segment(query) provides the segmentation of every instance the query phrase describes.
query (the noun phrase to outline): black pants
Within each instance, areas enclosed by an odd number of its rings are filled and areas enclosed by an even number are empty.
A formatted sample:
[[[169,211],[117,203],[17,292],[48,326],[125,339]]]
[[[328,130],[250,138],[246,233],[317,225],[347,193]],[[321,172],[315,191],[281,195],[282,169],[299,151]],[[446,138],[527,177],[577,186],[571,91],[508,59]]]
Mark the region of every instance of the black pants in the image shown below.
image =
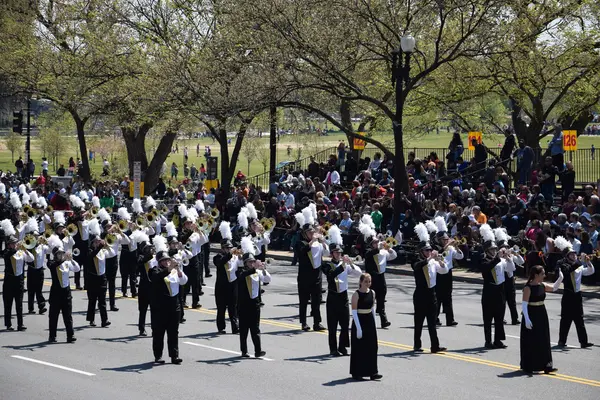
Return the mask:
[[[427,326],[431,343],[431,348],[435,349],[439,348],[439,341],[436,330],[437,306],[437,301],[434,289],[416,289],[413,296],[414,314],[414,348],[418,349],[422,347],[421,337],[424,321],[427,320]]]
[[[88,248],[87,242],[80,244],[73,247],[79,249],[80,253],[78,257],[74,257],[74,259],[82,268],[82,270],[74,273],[74,281],[76,288],[82,288],[81,281],[81,276],[83,273],[83,280],[84,286],[83,284],[84,289],[87,289],[86,285],[88,280],[89,273],[88,269],[86,265],[89,261],[87,260],[88,256]]]
[[[60,313],[62,312],[63,320],[68,338],[72,338],[74,334],[72,314],[72,298],[70,288],[64,289],[60,288],[56,293],[51,290],[49,302],[49,337],[55,340],[57,333],[57,326]]]
[[[12,326],[11,317],[13,300],[15,303],[18,327],[23,326],[23,308],[22,308],[24,284],[24,277],[22,273],[19,277],[5,275],[4,279],[3,288],[4,315],[5,325],[7,328]]]
[[[453,282],[452,272],[451,268],[447,274],[438,274],[435,289],[436,296],[437,302],[437,318],[439,319],[442,304],[443,305],[446,318],[446,324],[449,325],[454,322],[454,318],[452,298]]]
[[[492,321],[494,324],[495,330],[494,341],[506,340],[503,319],[504,318],[505,302],[504,284],[496,285],[488,283],[484,283],[482,298],[482,307],[484,327],[485,343],[492,343]]]
[[[44,309],[46,301],[42,293],[44,277],[44,268],[36,269],[32,266],[28,266],[27,275],[28,304],[28,309],[31,313],[34,309],[34,303],[37,299],[38,309],[40,310]]]
[[[244,354],[248,353],[247,341],[248,333],[250,332],[255,351],[255,355],[262,351],[260,335],[260,329],[259,325],[260,321],[260,306],[257,298],[255,302],[251,300],[248,304],[240,304],[239,308],[240,342],[241,352]]]
[[[150,304],[150,289],[140,285],[138,293],[138,308],[139,312],[138,327],[140,331],[145,331],[146,319],[147,312]]]
[[[326,304],[327,322],[329,347],[331,352],[333,352],[339,349],[341,352],[345,352],[350,345],[349,332],[349,304],[347,291],[340,293],[329,291]],[[340,331],[339,348],[337,345],[337,337],[336,337],[338,323],[340,327]]]
[[[576,328],[578,337],[580,344],[588,344],[588,338],[583,318],[583,312],[582,297],[580,292],[575,293],[575,292],[565,290],[561,302],[561,317],[559,331],[559,343],[566,344],[569,330],[572,322],[574,323]]]
[[[320,305],[322,300],[321,281],[316,282],[309,284],[298,282],[299,302],[299,313],[300,323],[305,326],[307,318],[306,310],[307,310],[309,299],[311,303],[311,309],[314,325],[321,323]]]
[[[505,295],[506,301],[505,303],[508,307],[510,311],[511,316],[511,320],[514,324],[518,320],[519,315],[517,310],[516,301],[516,295],[515,280],[514,276],[510,278],[506,277],[504,285],[505,285]]]
[[[114,257],[106,259],[106,278],[108,287],[109,303],[111,308],[115,307],[116,278],[117,272],[119,267],[118,264],[118,260],[116,256]]]
[[[184,304],[187,300],[187,296],[191,288],[192,296],[192,307],[198,305],[200,301],[200,291],[201,285],[200,281],[201,271],[199,267],[198,261],[199,255],[192,257],[188,265],[183,268],[185,273],[188,277],[188,281],[183,290]]]
[[[90,322],[95,322],[95,317],[96,303],[97,303],[102,323],[108,322],[106,303],[107,281],[106,275],[98,276],[89,275],[88,278],[87,288],[88,302],[88,306],[86,320]]]
[[[376,297],[376,312],[380,317],[382,325],[383,324],[388,321],[385,309],[385,299],[387,292],[387,286],[384,273],[380,274],[373,273],[372,276],[372,283],[371,288],[375,291]]]
[[[119,262],[119,268],[121,276],[121,290],[123,294],[126,294],[128,290],[128,283],[132,291],[131,292],[132,296],[137,296],[137,278],[136,274],[137,264],[136,256],[137,252],[135,251],[131,252],[122,250]]]
[[[180,309],[166,309],[162,307],[160,309],[153,313],[152,318],[153,353],[155,358],[162,358],[164,346],[164,340],[165,332],[167,335],[168,357],[175,358],[179,356],[178,345],[178,330],[180,318]]]
[[[217,313],[216,322],[218,331],[225,330],[226,326],[225,319],[225,312],[228,311],[229,318],[232,328],[232,332],[235,333],[239,331],[238,316],[237,308],[238,306],[238,285],[237,280],[233,282],[224,284],[217,284],[215,288],[215,298],[217,309]]]
[[[209,242],[202,245],[202,251],[199,255],[200,265],[200,271],[202,271],[202,266],[204,269],[204,274],[209,276],[210,272],[210,242]]]

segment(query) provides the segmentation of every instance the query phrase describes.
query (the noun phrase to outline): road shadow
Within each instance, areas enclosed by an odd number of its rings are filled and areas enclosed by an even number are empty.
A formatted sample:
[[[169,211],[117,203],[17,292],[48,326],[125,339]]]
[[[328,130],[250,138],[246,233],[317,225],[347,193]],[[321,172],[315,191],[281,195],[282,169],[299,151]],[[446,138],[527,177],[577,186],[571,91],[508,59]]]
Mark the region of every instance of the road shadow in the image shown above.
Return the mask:
[[[323,364],[324,361],[330,360],[336,358],[342,358],[340,357],[336,357],[332,356],[329,354],[323,354],[321,355],[316,355],[303,357],[291,358],[284,359],[287,361],[292,361],[307,362],[319,364]]]
[[[7,348],[15,350],[26,350],[33,351],[35,350],[44,348],[51,344],[47,341],[43,341],[43,342],[28,344],[22,345],[6,345],[1,347],[6,348]],[[53,345],[57,343],[52,343]]]
[[[527,377],[531,377],[535,374],[525,372],[521,370],[517,370],[513,371],[507,372],[497,375],[500,378],[512,378]]]
[[[283,320],[292,323],[297,323],[299,316],[297,315],[293,315],[295,316],[286,316],[272,317],[268,317],[269,320]]]
[[[290,303],[288,304],[275,304],[272,306],[277,307],[288,307],[299,308],[299,303]]]
[[[322,384],[323,386],[332,387],[348,384],[355,383],[365,382],[369,381],[368,379],[364,380],[356,380],[350,377],[346,377],[348,378],[344,378],[331,381]]]
[[[166,365],[167,364],[157,364],[151,361],[146,363],[128,365],[119,367],[107,368],[102,368],[102,370],[109,371],[120,372],[124,372],[141,373],[145,371],[149,370],[155,367]]]
[[[147,337],[139,336],[139,334],[135,334],[137,335],[132,335],[128,336],[111,338],[93,338],[90,340],[100,341],[104,341],[112,343],[127,343],[138,340],[139,339],[147,339],[151,337]]]
[[[231,366],[239,363],[243,360],[251,360],[254,358],[243,359],[240,354],[240,356],[234,356],[225,358],[209,360],[197,360],[196,362],[205,364],[210,365],[218,365]]]
[[[483,327],[483,323],[476,324],[470,323],[464,324],[467,326],[479,327]]]
[[[405,359],[409,360],[413,358],[419,357],[422,352],[417,352],[413,350],[408,350],[408,351],[392,353],[387,353],[379,354],[379,356],[388,358],[399,359]]]
[[[271,331],[261,331],[262,336],[263,335],[269,335],[282,336],[293,337],[304,333],[305,332],[300,329],[296,329],[298,330],[291,330]]]
[[[465,354],[478,355],[485,354],[491,349],[487,349],[484,345],[479,347],[468,348],[460,349],[453,349],[449,352],[454,353]]]
[[[180,338],[201,339],[211,339],[216,338],[220,336],[227,336],[228,334],[224,334],[220,334],[216,332],[208,332],[204,333],[192,334],[184,336],[180,336]],[[233,334],[229,334],[230,335],[232,335]]]

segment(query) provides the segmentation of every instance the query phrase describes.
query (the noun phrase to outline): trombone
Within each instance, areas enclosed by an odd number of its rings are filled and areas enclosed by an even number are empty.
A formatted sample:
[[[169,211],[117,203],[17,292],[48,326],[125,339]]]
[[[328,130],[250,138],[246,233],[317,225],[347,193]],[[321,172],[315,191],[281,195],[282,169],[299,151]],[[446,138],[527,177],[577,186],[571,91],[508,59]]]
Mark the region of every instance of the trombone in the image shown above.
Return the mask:
[[[76,225],[72,223],[66,227],[66,229],[68,234],[73,237],[73,236],[77,235],[78,231],[78,229]]]
[[[146,219],[148,223],[152,223],[155,222],[157,217],[153,212],[150,212],[145,215],[145,219]]]
[[[90,212],[91,217],[95,218],[96,217],[97,217],[99,210],[99,208],[95,206],[94,206],[90,209],[89,213]]]
[[[169,209],[167,205],[165,204],[163,204],[160,210],[160,213],[165,214],[167,214],[169,211]]]
[[[140,227],[144,227],[148,225],[148,220],[146,217],[146,216],[141,215],[136,218],[135,223]]]
[[[210,211],[210,216],[214,219],[218,219],[220,215],[220,213],[218,209],[216,208],[212,208]]]
[[[107,234],[105,240],[107,248],[112,246],[117,242],[117,238],[116,235],[112,234]]]
[[[45,208],[44,212],[45,211],[47,213],[52,213],[54,210],[53,206],[49,205]]]
[[[24,238],[22,242],[24,248],[28,250],[30,250],[36,247],[37,245],[37,240],[35,236],[31,234],[27,234]]]
[[[123,231],[127,230],[128,225],[128,221],[122,219],[118,221],[118,226],[121,231]]]

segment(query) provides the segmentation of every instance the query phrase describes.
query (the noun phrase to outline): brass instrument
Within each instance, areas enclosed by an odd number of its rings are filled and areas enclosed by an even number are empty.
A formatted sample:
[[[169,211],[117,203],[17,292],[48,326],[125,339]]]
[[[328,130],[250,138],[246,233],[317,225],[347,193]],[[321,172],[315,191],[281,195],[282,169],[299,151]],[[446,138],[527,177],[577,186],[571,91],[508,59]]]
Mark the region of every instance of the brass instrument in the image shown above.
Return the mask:
[[[167,205],[163,204],[160,211],[163,214],[167,214],[169,211],[169,209]]]
[[[154,217],[158,218],[159,214],[160,214],[158,210],[155,208],[153,208],[150,212],[150,214],[154,215]]]
[[[28,218],[32,218],[36,216],[37,214],[37,210],[31,207],[30,206],[26,212],[26,214]]]
[[[136,225],[137,225],[140,227],[144,227],[148,225],[148,221],[146,217],[141,215],[137,217],[135,221]]]
[[[354,257],[348,257],[349,260],[354,263],[359,263],[363,261],[363,258],[359,255],[358,255]]]
[[[210,212],[210,216],[214,219],[218,219],[220,215],[220,213],[218,209],[216,208],[212,208]]]
[[[50,238],[54,233],[52,229],[47,228],[44,232],[42,236],[46,240]]]
[[[80,250],[78,248],[74,248],[72,251],[72,256],[77,257],[80,255]]]
[[[179,214],[174,214],[172,220],[172,221],[175,226],[175,227],[179,227],[180,223],[180,218]]]
[[[207,221],[209,225],[211,228],[212,229],[215,225],[216,224],[215,217],[214,219],[211,215],[210,217],[208,217]]]
[[[398,240],[391,236],[388,236],[385,240],[385,241],[390,247],[394,247],[398,245]]]
[[[107,236],[106,234],[105,241],[107,246],[112,246],[116,243],[117,239],[116,235],[112,234],[108,234]]]
[[[330,222],[325,222],[323,226],[322,227],[323,231],[326,233],[328,232],[332,225]]]
[[[156,221],[156,215],[152,213],[147,213],[145,216],[146,219],[148,223],[152,223]]]
[[[268,266],[274,264],[275,260],[272,258],[265,258],[265,264]]]
[[[77,235],[78,231],[78,229],[76,225],[72,223],[66,227],[66,229],[68,234],[73,237],[73,236]]]
[[[128,230],[127,229],[128,225],[128,221],[124,220],[119,220],[118,225],[119,229],[122,231]]]
[[[36,247],[37,245],[37,240],[35,236],[31,234],[27,234],[24,238],[22,242],[24,248],[28,250],[30,250]]]
[[[99,208],[95,206],[93,206],[89,211],[90,215],[95,218],[98,214]]]
[[[45,208],[45,212],[47,213],[51,213],[55,210],[54,209],[51,205],[49,205]]]
[[[23,213],[27,214],[32,208],[31,206],[26,204],[26,205],[23,206],[22,211]]]
[[[594,251],[590,256],[595,259],[596,259],[600,258],[600,250],[598,250]]]
[[[243,253],[241,249],[237,248],[232,248],[231,250],[231,254],[235,255],[239,257],[243,256]]]

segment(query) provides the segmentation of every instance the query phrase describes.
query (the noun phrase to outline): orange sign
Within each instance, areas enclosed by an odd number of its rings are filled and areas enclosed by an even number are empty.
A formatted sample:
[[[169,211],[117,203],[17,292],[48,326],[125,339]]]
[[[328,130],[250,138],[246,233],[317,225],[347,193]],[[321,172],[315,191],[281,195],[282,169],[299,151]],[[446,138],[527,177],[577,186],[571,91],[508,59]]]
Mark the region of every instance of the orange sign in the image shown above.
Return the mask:
[[[355,137],[354,136],[353,143],[354,150],[364,150],[366,145],[366,142],[362,139]],[[364,132],[357,132],[356,135],[364,136]]]
[[[566,151],[576,151],[577,149],[577,131],[575,130],[567,130],[563,131],[563,150]]]
[[[482,143],[482,132],[469,132],[468,135],[468,148],[469,150],[473,150],[475,149],[473,145],[472,146],[472,141],[473,139],[477,140],[477,143],[480,144]]]

